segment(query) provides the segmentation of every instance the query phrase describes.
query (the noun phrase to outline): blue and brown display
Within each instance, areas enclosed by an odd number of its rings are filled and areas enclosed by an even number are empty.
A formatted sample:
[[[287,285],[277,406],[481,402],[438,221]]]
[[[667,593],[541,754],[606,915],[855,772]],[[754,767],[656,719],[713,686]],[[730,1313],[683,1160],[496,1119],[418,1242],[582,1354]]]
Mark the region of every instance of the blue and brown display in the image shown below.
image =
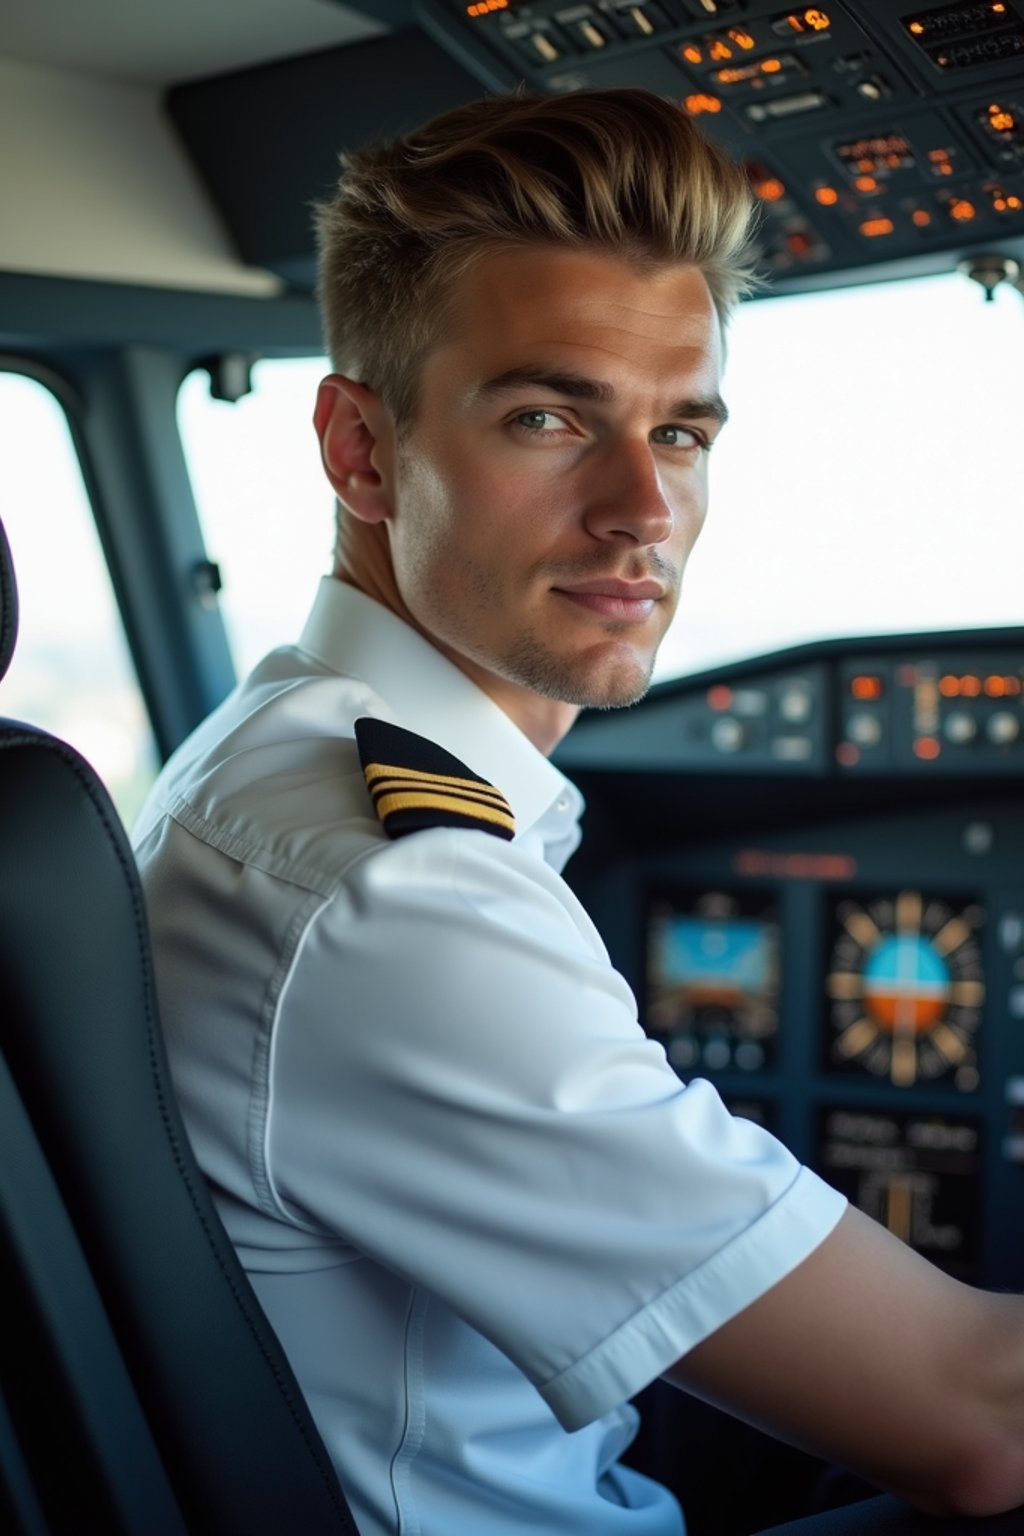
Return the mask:
[[[654,892],[648,907],[645,1018],[647,1031],[664,1041],[668,1057],[680,1072],[760,1072],[773,1066],[779,1015],[779,930],[775,906],[761,894],[675,890]]]

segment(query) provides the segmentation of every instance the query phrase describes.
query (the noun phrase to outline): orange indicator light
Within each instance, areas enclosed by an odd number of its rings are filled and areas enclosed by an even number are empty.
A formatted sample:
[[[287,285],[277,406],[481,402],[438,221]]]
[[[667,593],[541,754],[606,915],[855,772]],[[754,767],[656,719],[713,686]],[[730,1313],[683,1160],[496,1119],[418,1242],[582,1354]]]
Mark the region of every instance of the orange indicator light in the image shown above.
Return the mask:
[[[803,19],[807,26],[816,31],[828,30],[831,24],[829,16],[822,10],[815,8],[809,8],[803,12]]]
[[[694,64],[699,64],[703,62],[703,55],[701,49],[695,45],[688,44],[681,50],[682,56],[685,60]]]
[[[989,127],[996,132],[1011,132],[1015,126],[1015,120],[1012,113],[998,108],[989,108]]]
[[[869,238],[886,236],[892,233],[894,228],[892,220],[882,217],[863,221],[859,227],[861,234]]]
[[[506,9],[510,0],[477,0],[477,3],[468,5],[466,9],[469,17],[476,17]]]
[[[867,175],[857,176],[854,182],[855,187],[860,191],[865,193],[876,192],[879,184],[873,176]]]
[[[782,62],[777,58],[769,58],[762,61],[760,65],[761,71],[766,74],[772,74],[782,71]]]
[[[749,32],[741,28],[735,27],[729,30],[728,36],[736,45],[747,52],[755,48],[755,40]]]
[[[784,197],[786,190],[784,184],[777,178],[769,177],[755,183],[753,189],[758,197],[767,202],[777,201]]]
[[[819,186],[815,191],[815,199],[823,206],[834,206],[838,201],[839,194],[835,188],[830,186]]]
[[[1017,696],[1021,693],[1022,687],[1021,679],[1013,676],[1004,677],[1004,696]]]
[[[992,4],[992,11],[997,14],[1004,14],[1006,10],[1006,5],[999,0],[997,2]]]
[[[994,675],[985,678],[984,689],[986,694],[990,697],[1003,697],[1005,692],[1005,681],[1003,677]]]
[[[947,698],[958,697],[960,690],[959,679],[954,675],[947,674],[941,677],[938,684],[939,691],[942,696]]]
[[[858,171],[865,174],[869,174],[873,172],[875,168],[875,161],[868,156],[857,161],[857,167]]]
[[[1012,194],[1007,197],[1006,201],[1008,209],[1015,211],[1019,211],[1024,207],[1024,203],[1020,197],[1016,194]]]
[[[719,712],[727,710],[731,707],[733,696],[732,689],[725,685],[717,685],[708,690],[707,699],[710,708]]]
[[[922,736],[915,739],[913,746],[914,753],[921,759],[926,761],[935,760],[941,753],[941,744],[937,738],[930,736]]]
[[[911,23],[909,29],[914,35],[918,36],[922,35],[925,29],[922,23],[916,21]]]
[[[883,695],[884,689],[882,677],[875,675],[858,675],[851,679],[850,689],[853,697],[860,701],[872,701],[880,699]]]
[[[982,690],[982,683],[979,677],[971,675],[967,675],[960,678],[960,689],[962,696],[969,697],[975,697],[979,696]]]
[[[966,222],[976,218],[976,210],[973,204],[966,199],[954,199],[949,206],[950,213],[954,220],[961,222]]]
[[[715,39],[710,43],[709,54],[710,58],[714,61],[721,61],[733,58],[732,50],[724,40],[720,39]]]
[[[918,227],[927,227],[932,221],[932,215],[926,210],[918,208],[913,211],[912,218],[913,223]]]
[[[713,95],[699,93],[688,96],[683,103],[688,114],[695,117],[707,113],[718,113],[721,109],[721,101]]]

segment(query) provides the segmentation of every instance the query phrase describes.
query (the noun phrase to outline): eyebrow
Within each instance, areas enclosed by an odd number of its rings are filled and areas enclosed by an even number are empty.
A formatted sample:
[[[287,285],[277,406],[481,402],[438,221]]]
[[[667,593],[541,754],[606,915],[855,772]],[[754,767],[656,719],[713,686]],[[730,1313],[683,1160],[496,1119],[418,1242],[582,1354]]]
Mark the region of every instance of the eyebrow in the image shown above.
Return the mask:
[[[616,397],[614,387],[606,382],[569,372],[524,364],[511,369],[481,384],[474,393],[476,400],[488,399],[518,391],[525,386],[538,387],[566,397],[598,404],[613,404]],[[728,418],[728,409],[718,393],[707,397],[687,397],[671,406],[666,414],[687,419],[709,418],[724,426]]]

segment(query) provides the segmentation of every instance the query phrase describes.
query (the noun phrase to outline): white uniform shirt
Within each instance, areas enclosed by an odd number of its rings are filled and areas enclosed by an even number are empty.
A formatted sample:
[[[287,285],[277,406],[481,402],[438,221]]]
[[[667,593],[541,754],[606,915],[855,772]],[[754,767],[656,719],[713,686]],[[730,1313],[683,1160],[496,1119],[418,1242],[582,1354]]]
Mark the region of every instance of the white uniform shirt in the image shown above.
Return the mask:
[[[355,590],[326,577],[299,645],[273,652],[173,757],[144,811],[135,838],[150,907],[161,1010],[186,1123],[229,1233],[297,1373],[350,1500],[361,1536],[679,1536],[683,1519],[668,1493],[615,1463],[636,1428],[628,1398],[797,1265],[835,1226],[845,1202],[759,1127],[730,1117],[706,1081],[684,1086],[637,1023],[634,999],[559,871],[578,840],[579,793],[460,671],[392,614]],[[478,830],[436,828],[389,841],[374,814],[352,736],[358,716],[386,718],[433,740],[505,792],[517,820],[512,843]]]

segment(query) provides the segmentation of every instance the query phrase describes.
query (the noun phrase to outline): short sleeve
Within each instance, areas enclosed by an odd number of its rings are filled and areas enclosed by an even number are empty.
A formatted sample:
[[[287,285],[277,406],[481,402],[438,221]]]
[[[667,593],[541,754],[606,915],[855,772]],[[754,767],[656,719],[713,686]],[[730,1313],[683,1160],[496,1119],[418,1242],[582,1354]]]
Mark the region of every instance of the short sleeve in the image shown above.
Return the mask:
[[[824,1239],[846,1203],[761,1128],[730,1116],[708,1082],[682,1083],[637,1022],[634,1000],[581,908],[560,878],[536,860],[484,833],[438,829],[369,848],[309,923],[282,994],[274,1034],[266,1145],[272,1195],[287,1219],[316,1233],[330,1233],[437,1297],[502,1350],[535,1384],[565,1428],[578,1428],[627,1398],[784,1276]]]

